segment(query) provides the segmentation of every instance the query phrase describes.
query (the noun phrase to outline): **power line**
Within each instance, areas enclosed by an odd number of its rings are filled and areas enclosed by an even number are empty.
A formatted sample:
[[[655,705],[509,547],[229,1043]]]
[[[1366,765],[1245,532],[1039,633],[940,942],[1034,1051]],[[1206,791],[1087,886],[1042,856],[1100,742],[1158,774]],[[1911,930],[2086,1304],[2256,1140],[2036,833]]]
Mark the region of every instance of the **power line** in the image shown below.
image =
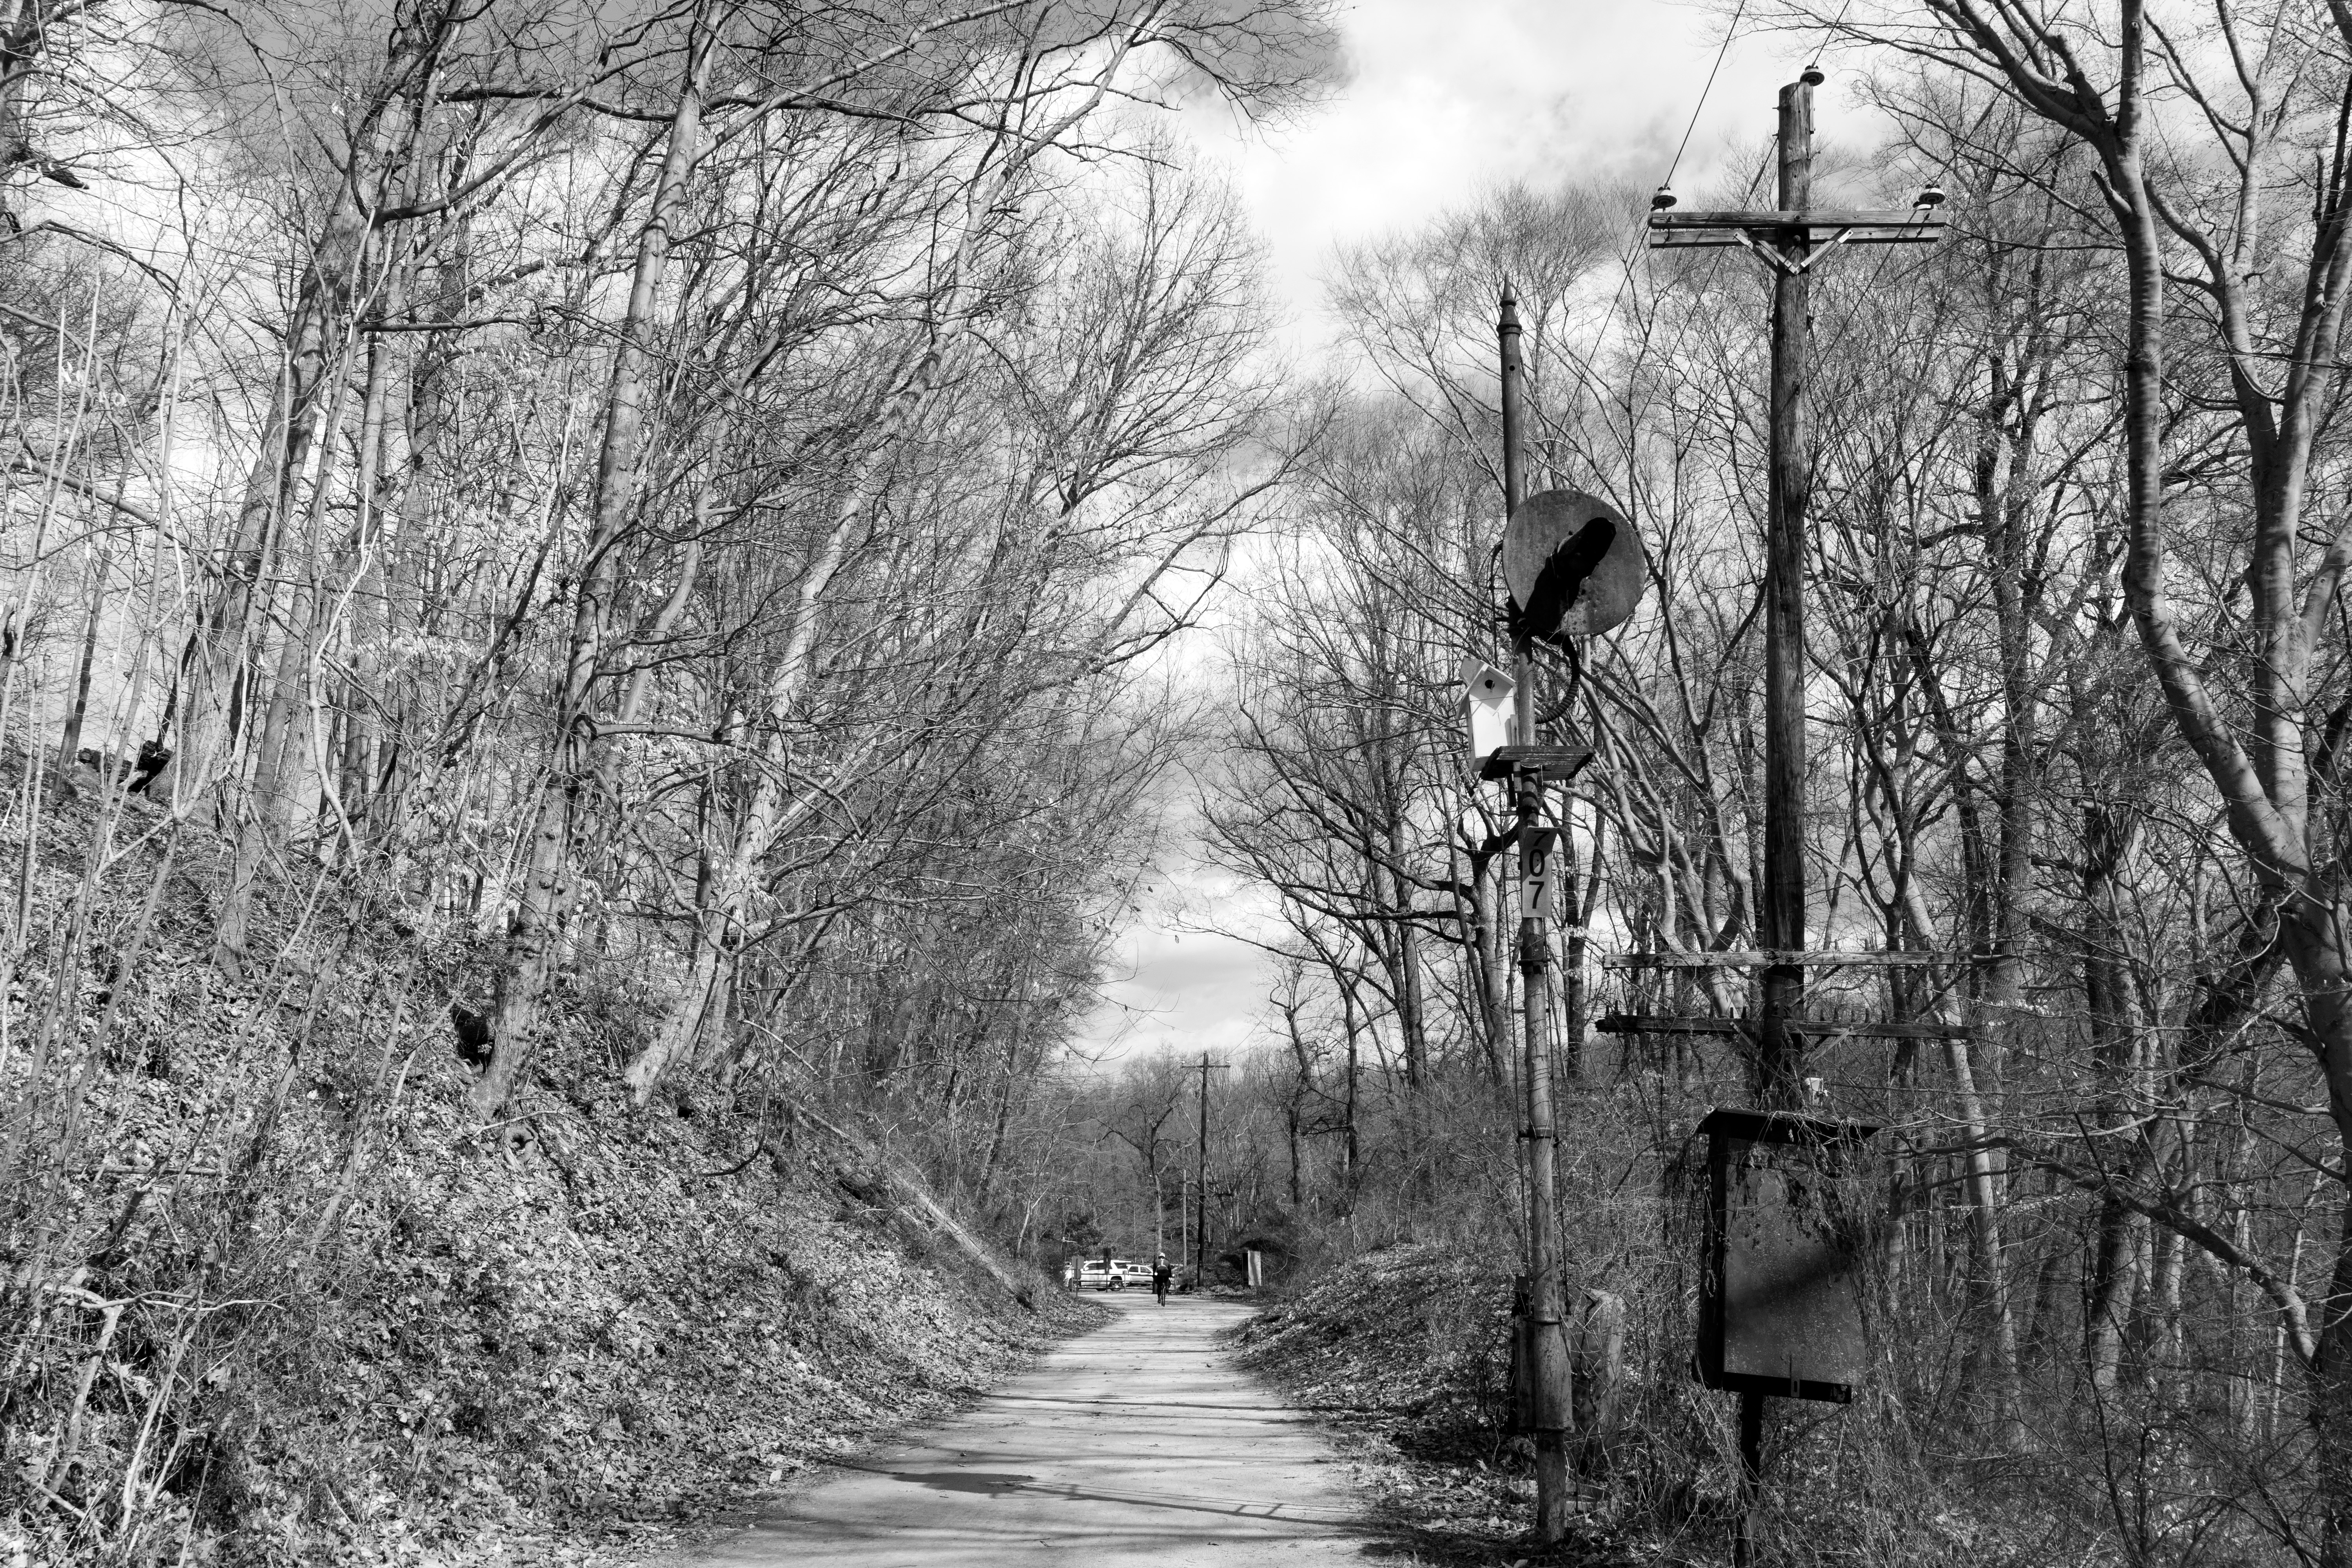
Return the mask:
[[[1740,0],[1672,159],[1662,184],[1670,186],[1712,90],[1744,15],[1745,0]],[[1595,336],[1596,343],[1604,337],[1625,289],[1633,281],[1632,262],[1646,234],[1646,216],[1637,220],[1633,241],[1621,259],[1621,281]]]
[[[1851,0],[1842,0],[1841,8],[1836,16],[1824,31],[1823,47],[1833,40],[1851,5]],[[1822,50],[1816,49],[1811,68],[1818,69]]]
[[[1745,0],[1740,0],[1734,15],[1686,128],[1668,169],[1664,183],[1670,184],[1695,130],[1698,119],[1722,66],[1744,13]]]
[[[1670,185],[1695,131],[1744,16],[1746,0],[1739,1],[1672,159],[1663,184]],[[1627,288],[1633,282],[1632,264],[1635,252],[1642,247],[1646,233],[1646,215],[1637,219],[1630,244],[1620,258],[1620,281],[1591,339],[1596,350],[1602,344]],[[1568,351],[1588,381],[1593,381],[1605,404],[1606,388],[1599,386],[1588,357]],[[1629,437],[1620,441],[1626,448],[1628,486],[1638,465]],[[1652,324],[1646,321],[1643,324],[1641,352],[1646,351]]]

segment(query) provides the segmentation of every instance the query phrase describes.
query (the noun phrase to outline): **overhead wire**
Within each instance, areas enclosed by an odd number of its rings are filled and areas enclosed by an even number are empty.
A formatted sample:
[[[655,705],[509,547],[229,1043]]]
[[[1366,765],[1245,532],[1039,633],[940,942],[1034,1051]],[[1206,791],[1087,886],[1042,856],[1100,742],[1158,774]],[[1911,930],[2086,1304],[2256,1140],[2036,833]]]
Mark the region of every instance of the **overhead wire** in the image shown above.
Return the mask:
[[[1777,131],[1774,137],[1768,146],[1766,158],[1760,161],[1756,174],[1752,177],[1742,197],[1742,206],[1754,200],[1757,187],[1760,184],[1769,166],[1771,153],[1778,143]],[[1674,174],[1696,125],[1696,114],[1695,110],[1690,129],[1686,129],[1683,141],[1671,163],[1664,184],[1671,188]],[[1834,37],[1851,6],[1852,0],[1842,0],[1841,8],[1825,30],[1822,47]],[[1807,71],[1819,74],[1821,69],[1822,47],[1817,47],[1805,68]],[[1727,32],[1723,51],[1718,52],[1715,69],[1710,72],[1707,88],[1711,89],[1716,73],[1719,68],[1730,40],[1730,36]],[[1689,324],[1687,318],[1684,323],[1683,333],[1678,335],[1675,352],[1678,352],[1682,336],[1686,334]],[[1736,11],[1733,25],[1736,29],[1739,15]],[[1700,100],[1702,107],[1707,92],[1703,90]],[[1712,263],[1720,260],[1720,255],[1709,258]],[[1710,267],[1710,277],[1714,269]]]
[[[1669,190],[1744,14],[1746,0],[1740,0],[1661,186]],[[1632,262],[1635,250],[1643,248],[1648,223],[1645,214],[1637,223],[1633,241],[1621,259],[1621,281],[1595,334],[1596,344],[1605,335],[1626,288],[1633,283]],[[1809,60],[1805,72],[1819,76],[1822,51],[1835,38],[1851,9],[1852,0],[1841,0],[1840,9],[1824,29],[1822,40]],[[1754,200],[1778,142],[1777,132],[1742,195],[1742,206]],[[1654,316],[1644,321],[1635,359],[1646,357]],[[1676,356],[1691,325],[1691,318],[1685,317],[1666,358]],[[1707,278],[1710,281],[1721,258],[1719,253],[1708,258]],[[1886,258],[1874,258],[1874,280]]]
[[[1747,0],[1739,0],[1670,162],[1664,184],[1670,185],[1688,146],[1744,16]],[[1633,283],[1633,259],[1643,247],[1647,231],[1645,215],[1636,219],[1631,240],[1619,258],[1620,281],[1591,340],[1596,351],[1605,339],[1627,288]],[[1591,355],[1569,353],[1581,377],[1606,401],[1606,391],[1592,370]],[[1616,431],[1612,428],[1625,454],[1629,484],[1636,461],[1629,436]],[[1652,323],[1643,322],[1637,359],[1646,351]]]
[[[1834,37],[1851,6],[1851,0],[1842,0],[1840,11],[1824,31],[1823,47],[1827,46]],[[1820,66],[1821,49],[1817,47],[1808,68],[1818,71]]]
[[[1744,16],[1747,0],[1739,0],[1673,155],[1662,184],[1670,186],[1695,132]],[[1630,242],[1619,258],[1620,281],[1591,341],[1597,351],[1604,342],[1627,288],[1633,283],[1633,259],[1636,251],[1643,248],[1647,232],[1647,213],[1637,217]],[[1625,457],[1625,511],[1629,521],[1636,521],[1640,510],[1634,493],[1639,464],[1634,444],[1629,396],[1627,428],[1619,433],[1609,421]],[[1606,402],[1606,390],[1592,370],[1590,355],[1570,353],[1584,381]],[[1640,342],[1635,351],[1636,366],[1646,355],[1654,321],[1654,312],[1642,321]]]
[[[1696,125],[1715,84],[1743,16],[1746,0],[1740,0],[1667,171],[1661,188],[1670,188],[1696,129]],[[1646,216],[1637,224],[1633,245],[1629,247],[1622,264],[1622,279],[1601,324],[1600,334],[1604,334],[1625,287],[1633,281],[1631,264],[1634,251],[1640,247],[1647,231]],[[1851,7],[1852,0],[1842,0],[1840,10],[1825,30],[1823,47],[1835,37]],[[1765,164],[1759,164],[1759,172],[1750,181],[1742,203],[1754,199],[1755,187],[1761,182]],[[1817,47],[1806,69],[1819,72],[1822,49]]]
[[[1739,0],[1670,163],[1661,185],[1670,186],[1688,146],[1744,16],[1746,0]],[[1646,215],[1637,219],[1632,242],[1621,258],[1621,280],[1595,335],[1596,342],[1604,337],[1626,287],[1633,282],[1632,260],[1643,245],[1647,231]]]

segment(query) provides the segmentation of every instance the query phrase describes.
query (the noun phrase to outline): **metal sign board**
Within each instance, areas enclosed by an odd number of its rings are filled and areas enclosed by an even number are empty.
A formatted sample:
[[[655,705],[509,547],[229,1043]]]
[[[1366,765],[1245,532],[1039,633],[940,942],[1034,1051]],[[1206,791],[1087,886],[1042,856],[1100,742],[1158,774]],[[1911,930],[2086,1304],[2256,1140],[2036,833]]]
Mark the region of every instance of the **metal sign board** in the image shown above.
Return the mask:
[[[1866,1374],[1868,1359],[1862,1318],[1862,1286],[1854,1229],[1834,1190],[1877,1129],[1789,1114],[1717,1110],[1701,1123],[1699,1133],[1708,1138],[1709,1207],[1702,1279],[1697,1368],[1702,1382],[1712,1387],[1782,1397],[1845,1402]]]
[[[1522,876],[1520,918],[1549,918],[1553,901],[1553,890],[1556,884],[1556,852],[1559,836],[1557,829],[1541,829],[1536,834],[1528,854]]]
[[[1646,565],[1637,532],[1622,513],[1603,500],[1575,489],[1554,489],[1530,497],[1511,511],[1502,540],[1502,571],[1518,620],[1528,635],[1550,640],[1591,636],[1614,628],[1629,618],[1646,584]]]

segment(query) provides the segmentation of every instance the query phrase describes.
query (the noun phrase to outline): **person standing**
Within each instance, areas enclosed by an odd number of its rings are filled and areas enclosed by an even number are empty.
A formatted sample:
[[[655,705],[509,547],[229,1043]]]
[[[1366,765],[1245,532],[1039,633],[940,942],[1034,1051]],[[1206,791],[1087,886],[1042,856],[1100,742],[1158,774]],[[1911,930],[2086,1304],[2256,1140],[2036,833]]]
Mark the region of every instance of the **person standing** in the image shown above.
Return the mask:
[[[1172,1282],[1172,1269],[1164,1253],[1156,1256],[1151,1275],[1153,1290],[1159,1305],[1164,1308]]]

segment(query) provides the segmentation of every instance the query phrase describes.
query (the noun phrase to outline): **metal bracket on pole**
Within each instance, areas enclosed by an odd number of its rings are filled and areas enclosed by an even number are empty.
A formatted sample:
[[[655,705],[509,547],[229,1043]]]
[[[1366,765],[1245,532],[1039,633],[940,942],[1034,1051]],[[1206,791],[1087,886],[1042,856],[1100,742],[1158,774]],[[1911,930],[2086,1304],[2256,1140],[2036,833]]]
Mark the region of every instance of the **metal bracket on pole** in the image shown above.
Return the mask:
[[[1558,746],[1510,745],[1497,748],[1484,763],[1479,773],[1482,780],[1515,780],[1532,773],[1539,784],[1570,781],[1594,754],[1591,746]]]
[[[1853,232],[1852,227],[1842,227],[1827,239],[1820,242],[1817,247],[1795,263],[1797,271],[1806,273],[1831,248],[1847,240]]]
[[[1775,246],[1758,239],[1751,232],[1743,229],[1733,232],[1737,243],[1743,246],[1769,265],[1784,274],[1792,277],[1801,275],[1807,269],[1805,266],[1792,263]]]

